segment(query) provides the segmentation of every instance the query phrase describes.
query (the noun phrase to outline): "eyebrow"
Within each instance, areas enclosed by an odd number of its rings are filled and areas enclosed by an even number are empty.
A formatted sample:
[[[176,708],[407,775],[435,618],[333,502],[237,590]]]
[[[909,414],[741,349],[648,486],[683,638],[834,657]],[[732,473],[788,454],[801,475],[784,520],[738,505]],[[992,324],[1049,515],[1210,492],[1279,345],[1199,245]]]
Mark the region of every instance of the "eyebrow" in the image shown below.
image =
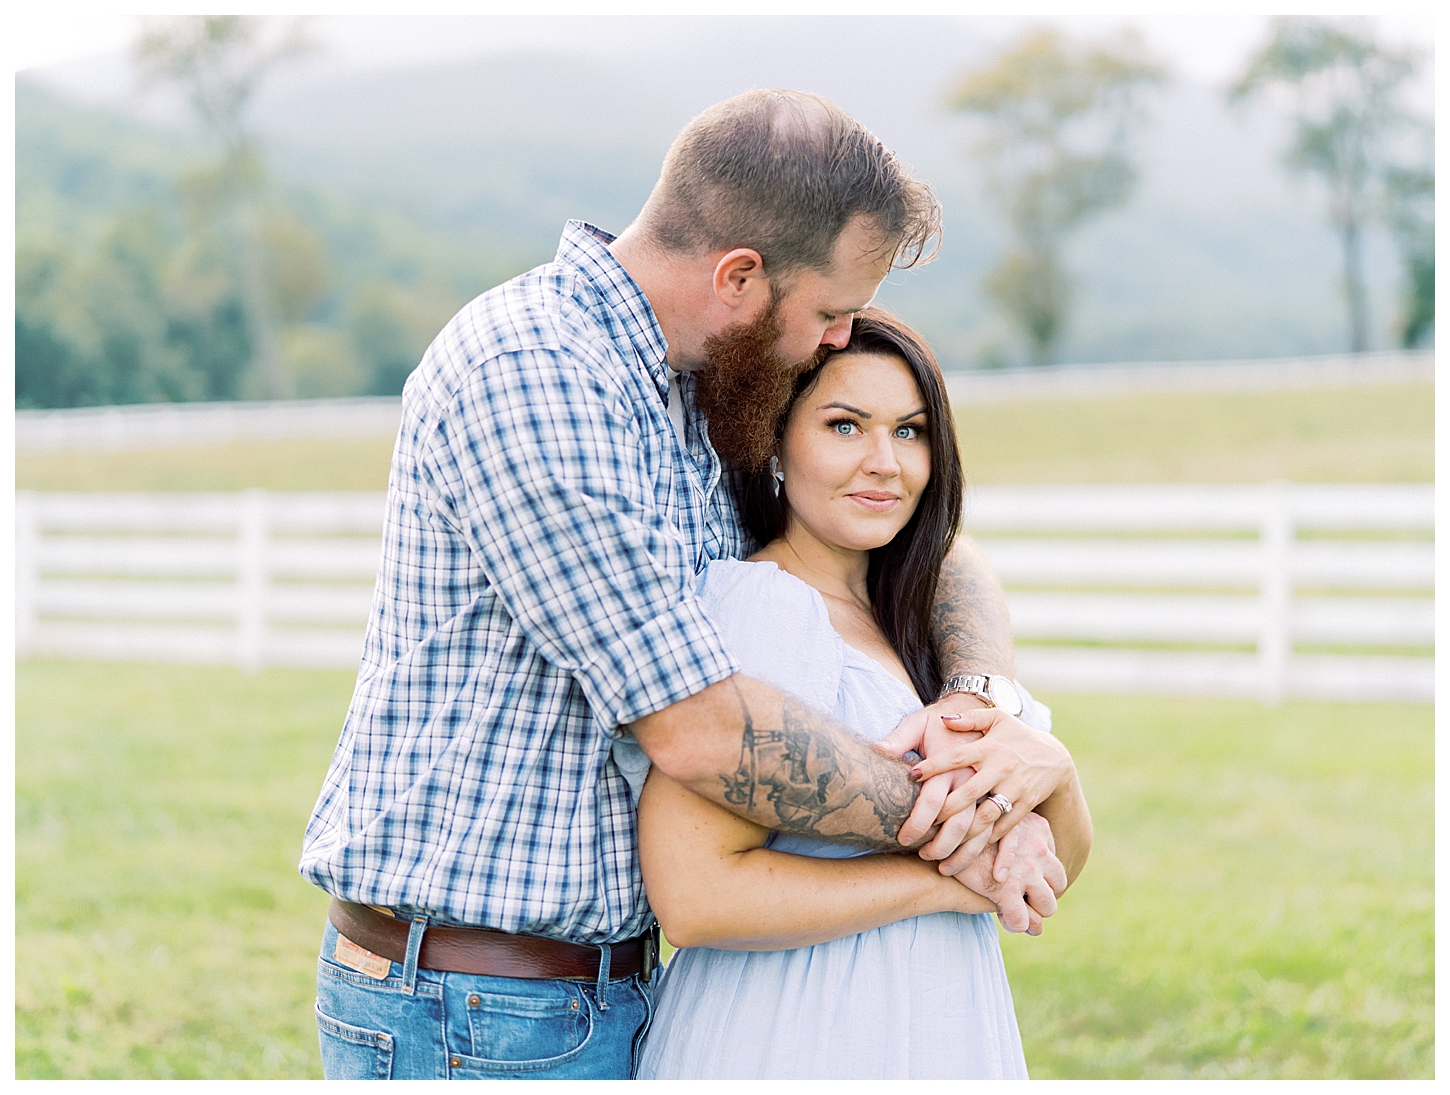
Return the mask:
[[[831,310],[830,308],[822,308],[823,313],[840,316],[849,314],[854,315],[871,307],[877,297],[878,293],[873,293],[872,297],[864,304],[848,308]]]
[[[818,410],[830,409],[833,408],[845,410],[862,418],[869,419],[873,417],[870,413],[840,402],[832,402],[819,406]]]
[[[820,406],[817,410],[832,409],[842,409],[865,419],[870,419],[874,416],[870,413],[840,402],[832,402]],[[927,408],[923,407],[895,419],[899,423],[904,422],[927,413]]]

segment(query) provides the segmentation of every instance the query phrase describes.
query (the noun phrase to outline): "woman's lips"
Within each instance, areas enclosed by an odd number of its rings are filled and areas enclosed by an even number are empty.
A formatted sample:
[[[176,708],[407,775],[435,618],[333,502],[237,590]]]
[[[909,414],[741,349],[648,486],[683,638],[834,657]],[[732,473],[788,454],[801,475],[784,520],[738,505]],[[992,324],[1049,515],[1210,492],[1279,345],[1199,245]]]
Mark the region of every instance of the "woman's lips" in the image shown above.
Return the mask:
[[[900,500],[898,496],[890,492],[878,491],[864,491],[853,493],[847,496],[869,510],[883,512],[890,509]]]

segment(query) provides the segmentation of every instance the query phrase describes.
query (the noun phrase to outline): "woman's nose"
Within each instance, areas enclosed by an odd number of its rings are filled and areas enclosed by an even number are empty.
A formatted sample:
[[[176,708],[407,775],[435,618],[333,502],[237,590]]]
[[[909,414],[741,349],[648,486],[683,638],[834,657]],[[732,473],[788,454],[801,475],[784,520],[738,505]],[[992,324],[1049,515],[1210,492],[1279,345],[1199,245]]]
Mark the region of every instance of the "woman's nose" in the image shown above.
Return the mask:
[[[871,441],[861,468],[868,473],[883,475],[894,475],[900,471],[890,433],[883,431],[871,434]]]

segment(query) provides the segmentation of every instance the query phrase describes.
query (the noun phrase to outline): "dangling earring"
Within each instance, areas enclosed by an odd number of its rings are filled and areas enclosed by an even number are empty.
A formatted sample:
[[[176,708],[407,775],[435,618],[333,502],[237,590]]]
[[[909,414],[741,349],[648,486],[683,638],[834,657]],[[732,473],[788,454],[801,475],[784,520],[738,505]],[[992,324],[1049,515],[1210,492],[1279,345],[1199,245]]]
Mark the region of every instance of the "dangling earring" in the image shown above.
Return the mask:
[[[774,495],[778,498],[780,493],[781,485],[785,481],[785,476],[783,472],[779,470],[779,462],[776,456],[770,457],[770,473],[773,479],[773,489]]]

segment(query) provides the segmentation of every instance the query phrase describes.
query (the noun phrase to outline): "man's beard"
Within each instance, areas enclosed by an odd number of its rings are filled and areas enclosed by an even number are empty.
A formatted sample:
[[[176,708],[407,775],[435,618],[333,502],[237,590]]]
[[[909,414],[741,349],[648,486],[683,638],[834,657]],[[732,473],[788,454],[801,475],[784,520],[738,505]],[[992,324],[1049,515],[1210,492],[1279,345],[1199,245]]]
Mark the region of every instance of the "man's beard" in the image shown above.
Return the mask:
[[[721,458],[748,472],[761,472],[767,468],[776,443],[777,427],[789,406],[797,377],[819,364],[830,350],[822,346],[809,360],[794,364],[785,361],[774,349],[781,335],[778,300],[773,293],[768,307],[753,323],[733,327],[704,341],[704,363],[696,374],[695,405],[708,420],[710,441]]]

